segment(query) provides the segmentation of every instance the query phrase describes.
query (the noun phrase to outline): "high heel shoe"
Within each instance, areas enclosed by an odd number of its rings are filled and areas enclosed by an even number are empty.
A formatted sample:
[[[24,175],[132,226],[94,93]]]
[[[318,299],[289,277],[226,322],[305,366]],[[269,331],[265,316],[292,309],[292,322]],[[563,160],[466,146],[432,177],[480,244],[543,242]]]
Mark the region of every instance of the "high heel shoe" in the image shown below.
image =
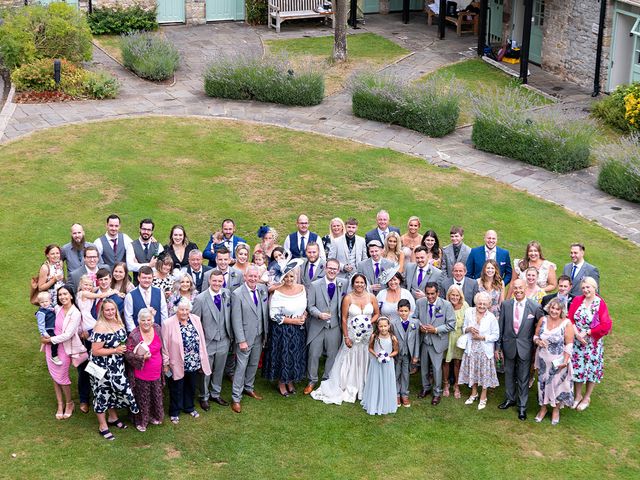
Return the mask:
[[[59,405],[58,403],[58,409],[55,415],[55,418],[58,420],[62,420],[65,418],[64,415],[64,406],[61,402]]]
[[[443,396],[445,397],[449,397],[450,395],[450,387],[449,383],[445,383],[443,389]]]
[[[474,395],[472,395],[465,401],[465,405],[470,405],[474,403],[478,398],[478,394]]]
[[[288,397],[289,395],[289,393],[285,385],[280,386],[280,384],[277,388],[278,393],[282,396],[284,397]]]
[[[544,413],[540,414],[540,411],[538,414],[534,419],[536,423],[541,423],[545,417],[547,413],[547,410],[545,409]]]
[[[582,399],[579,404],[576,408],[577,411],[583,411],[587,409],[589,407],[590,403],[590,398],[585,401],[585,399]]]
[[[70,402],[66,402],[65,411],[63,415],[63,418],[66,419],[70,418],[72,416],[75,406],[74,402],[72,401]],[[69,405],[71,405],[71,408],[69,408]]]

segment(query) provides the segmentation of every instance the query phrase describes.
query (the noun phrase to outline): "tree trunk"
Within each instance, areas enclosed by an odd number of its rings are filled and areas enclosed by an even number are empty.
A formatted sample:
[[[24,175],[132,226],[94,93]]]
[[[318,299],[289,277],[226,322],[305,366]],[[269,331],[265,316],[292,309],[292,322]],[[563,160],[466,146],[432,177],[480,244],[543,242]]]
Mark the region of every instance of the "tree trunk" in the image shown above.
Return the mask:
[[[349,0],[333,0],[333,5],[335,17],[334,18],[335,25],[334,32],[334,41],[333,60],[339,62],[343,62],[347,60],[347,15],[349,3]]]

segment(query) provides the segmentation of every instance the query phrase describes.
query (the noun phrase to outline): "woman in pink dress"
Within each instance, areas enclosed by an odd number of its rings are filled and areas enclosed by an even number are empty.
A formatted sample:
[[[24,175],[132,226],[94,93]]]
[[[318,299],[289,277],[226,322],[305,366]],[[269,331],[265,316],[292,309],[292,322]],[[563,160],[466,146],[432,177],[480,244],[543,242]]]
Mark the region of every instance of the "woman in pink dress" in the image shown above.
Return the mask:
[[[59,287],[56,293],[57,301],[55,326],[54,331],[55,335],[51,337],[41,337],[41,341],[44,345],[48,370],[53,380],[57,403],[56,419],[61,420],[70,418],[74,409],[74,403],[71,398],[69,368],[72,362],[76,366],[85,361],[87,357],[85,348],[77,333],[81,320],[81,313],[75,305],[75,299],[72,289],[66,286]],[[62,348],[58,348],[58,358],[62,364],[58,365],[51,360],[51,344],[61,344]]]

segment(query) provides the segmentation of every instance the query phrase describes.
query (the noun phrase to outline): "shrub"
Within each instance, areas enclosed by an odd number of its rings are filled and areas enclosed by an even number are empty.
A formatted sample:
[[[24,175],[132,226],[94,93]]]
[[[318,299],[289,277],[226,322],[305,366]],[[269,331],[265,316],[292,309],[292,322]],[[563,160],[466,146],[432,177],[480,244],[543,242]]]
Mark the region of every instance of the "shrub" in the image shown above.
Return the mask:
[[[452,78],[443,79],[438,77],[430,78],[426,83],[419,85],[411,85],[395,79],[374,74],[366,73],[357,75],[351,82],[352,106],[354,115],[360,117],[387,123],[397,124],[432,137],[442,137],[454,130],[459,116],[458,88]]]
[[[246,22],[250,25],[263,25],[267,23],[268,5],[266,0],[245,0]]]
[[[87,16],[88,22],[91,32],[95,35],[113,34],[117,35],[126,34],[139,31],[154,31],[158,29],[158,26],[155,8],[146,10],[137,5],[125,8],[119,7],[111,8],[107,7],[103,8],[95,8],[92,13]]]
[[[629,86],[624,97],[625,113],[625,118],[629,125],[629,128],[634,131],[640,130],[640,83],[636,83]]]
[[[81,68],[66,60],[61,60],[61,74],[60,85],[56,84],[54,78],[53,59],[40,59],[20,67],[12,72],[11,79],[17,91],[33,91],[37,92],[54,91],[60,91],[68,95],[78,98],[88,97],[93,98],[114,98],[118,91],[118,84],[116,80],[104,72],[94,73]]]
[[[289,105],[309,106],[321,103],[324,95],[324,78],[322,73],[309,66],[303,67],[296,73],[284,57],[273,56],[264,58],[256,57],[223,57],[215,60],[205,71],[205,92],[208,96],[241,100],[253,100]]]
[[[121,47],[123,60],[124,65],[135,73],[140,77],[156,81],[170,78],[178,67],[180,59],[178,51],[169,41],[154,35],[147,33],[134,33],[122,37]]]
[[[0,27],[0,55],[5,66],[11,70],[37,59],[46,58],[63,58],[75,63],[91,59],[92,51],[91,34],[84,14],[78,11],[77,7],[61,3],[52,3],[47,6],[34,5],[7,12],[3,23]]]
[[[590,163],[591,138],[596,130],[591,123],[577,119],[568,118],[566,113],[556,114],[552,109],[532,111],[530,100],[516,94],[508,89],[503,89],[486,96],[476,98],[474,102],[475,118],[472,133],[472,141],[478,149],[505,156],[541,167],[551,171],[564,173],[588,167]]]
[[[598,187],[602,190],[614,196],[634,202],[640,203],[640,134],[633,134],[627,138],[623,138],[615,145],[608,146],[604,152],[604,161],[602,162],[598,178]]]
[[[636,83],[631,85],[620,85],[608,96],[594,104],[592,108],[592,115],[602,120],[607,124],[623,133],[627,133],[633,130],[640,130],[639,120],[636,116],[636,121],[632,124],[627,116],[627,113],[625,97],[631,92],[636,99],[640,98],[640,84]]]

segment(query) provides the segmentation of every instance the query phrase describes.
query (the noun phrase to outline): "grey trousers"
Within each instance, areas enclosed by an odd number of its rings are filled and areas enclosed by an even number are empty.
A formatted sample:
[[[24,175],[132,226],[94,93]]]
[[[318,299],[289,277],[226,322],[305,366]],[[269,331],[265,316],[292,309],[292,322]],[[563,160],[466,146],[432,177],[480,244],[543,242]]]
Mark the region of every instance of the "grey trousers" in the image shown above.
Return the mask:
[[[260,357],[262,351],[263,335],[258,335],[246,351],[242,351],[236,344],[236,366],[233,378],[232,395],[233,402],[240,402],[242,398],[242,394],[244,390],[251,392],[254,390],[254,383]]]
[[[404,397],[409,396],[410,369],[411,361],[411,357],[408,353],[404,355],[398,354],[395,358],[395,370],[397,390],[397,395]]]
[[[318,383],[318,376],[319,360],[323,352],[326,352],[327,357],[323,374],[323,381],[328,377],[338,351],[341,345],[342,337],[341,327],[328,328],[322,329],[318,335],[309,343],[308,348],[307,373],[310,383]]]
[[[201,399],[205,400],[212,398],[216,398],[220,396],[224,372],[229,349],[230,341],[229,339],[218,341],[212,341],[207,345],[208,359],[212,375],[203,375],[203,382]]]
[[[441,396],[442,392],[442,363],[445,352],[437,353],[432,345],[428,345],[422,342],[420,355],[421,363],[421,377],[423,390],[431,388],[431,384],[429,378],[429,371],[431,366],[432,368],[434,378],[433,393],[434,396]]]
[[[513,359],[504,358],[505,382],[505,389],[506,399],[517,404],[520,407],[526,407],[528,401],[530,373],[530,359],[523,360],[517,356]]]

